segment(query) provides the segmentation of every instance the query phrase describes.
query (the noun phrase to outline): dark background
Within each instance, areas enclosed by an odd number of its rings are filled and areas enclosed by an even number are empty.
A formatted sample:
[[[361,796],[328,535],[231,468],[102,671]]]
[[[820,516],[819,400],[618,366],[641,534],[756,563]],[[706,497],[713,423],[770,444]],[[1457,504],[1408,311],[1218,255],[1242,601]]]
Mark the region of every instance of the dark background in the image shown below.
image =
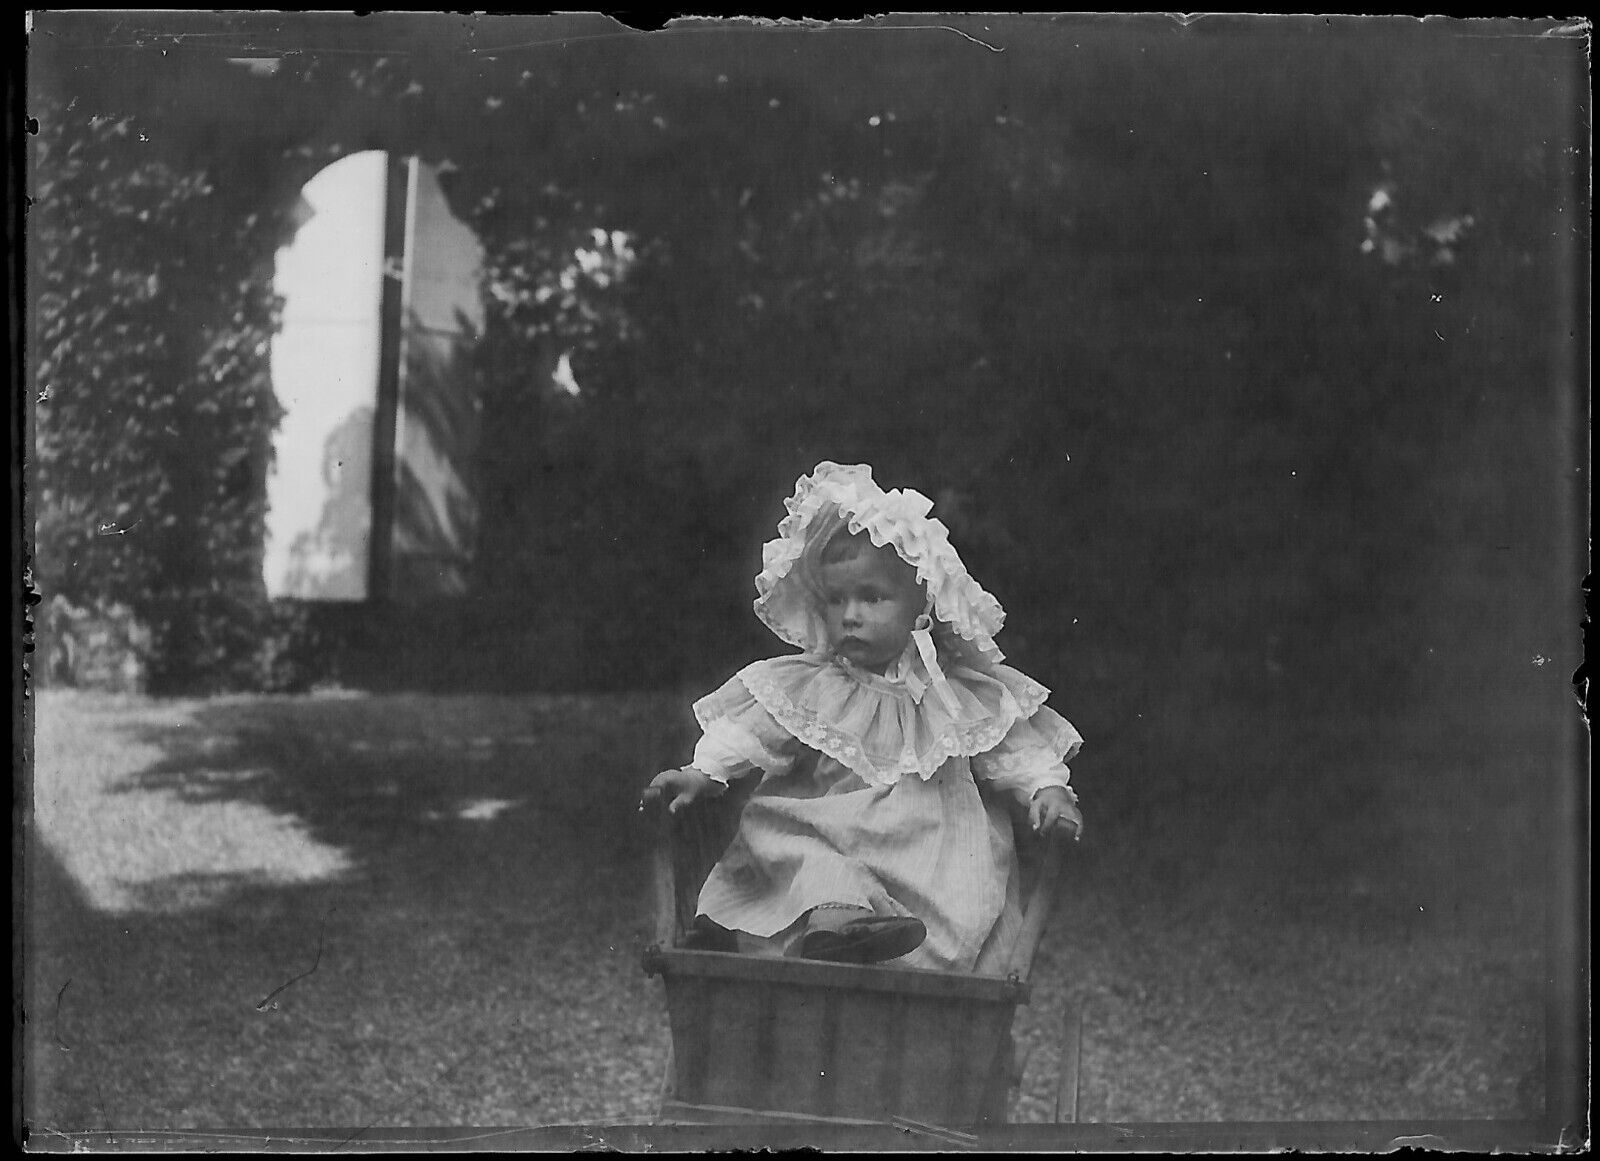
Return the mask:
[[[1343,699],[1368,707],[1409,695],[1432,667],[1499,665],[1537,638],[1548,655],[1572,643],[1577,255],[1581,248],[1577,41],[1509,35],[1517,23],[1008,17],[947,29],[767,29],[723,22],[635,37],[600,19],[220,18],[199,33],[162,35],[158,21],[54,16],[32,46],[33,87],[41,117],[33,215],[39,378],[56,384],[38,407],[35,507],[42,587],[80,601],[117,598],[153,629],[153,688],[302,687],[324,678],[442,688],[630,688],[705,683],[773,645],[748,611],[751,576],[795,478],[822,458],[873,463],[882,482],[929,493],[974,572],[1009,609],[1003,647],[1108,731],[1150,698]],[[449,159],[451,201],[488,247],[490,320],[474,354],[486,434],[477,463],[484,516],[471,597],[418,609],[271,607],[258,583],[264,472],[275,408],[261,341],[274,324],[269,269],[298,186],[332,158],[373,146]],[[595,227],[628,232],[637,257],[620,278],[534,299]],[[537,370],[568,349],[585,394],[563,398]],[[225,61],[237,54],[278,60],[270,77]],[[94,535],[119,518],[134,535]]]

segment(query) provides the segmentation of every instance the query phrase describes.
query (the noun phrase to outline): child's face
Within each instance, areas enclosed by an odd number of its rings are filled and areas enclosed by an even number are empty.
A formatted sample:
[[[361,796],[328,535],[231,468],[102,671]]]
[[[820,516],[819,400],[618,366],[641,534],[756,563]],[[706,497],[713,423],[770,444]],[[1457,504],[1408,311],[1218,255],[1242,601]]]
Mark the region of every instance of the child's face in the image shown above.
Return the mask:
[[[890,548],[863,551],[852,559],[822,566],[819,572],[829,644],[835,653],[872,672],[881,673],[905,651],[918,616],[924,611],[925,597],[914,570]]]

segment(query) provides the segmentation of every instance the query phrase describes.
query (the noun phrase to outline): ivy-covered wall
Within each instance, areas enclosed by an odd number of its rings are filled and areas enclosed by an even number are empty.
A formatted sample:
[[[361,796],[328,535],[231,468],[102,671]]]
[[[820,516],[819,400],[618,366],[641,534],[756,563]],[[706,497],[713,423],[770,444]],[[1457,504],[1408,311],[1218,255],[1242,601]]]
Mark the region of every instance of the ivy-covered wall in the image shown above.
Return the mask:
[[[277,312],[271,284],[272,255],[282,224],[273,207],[210,168],[173,155],[151,139],[159,108],[111,113],[42,92],[32,111],[40,123],[30,243],[37,326],[35,492],[37,575],[61,633],[87,614],[143,626],[130,639],[132,657],[154,689],[273,684],[278,617],[265,601],[261,577],[265,470],[277,415],[267,356]]]

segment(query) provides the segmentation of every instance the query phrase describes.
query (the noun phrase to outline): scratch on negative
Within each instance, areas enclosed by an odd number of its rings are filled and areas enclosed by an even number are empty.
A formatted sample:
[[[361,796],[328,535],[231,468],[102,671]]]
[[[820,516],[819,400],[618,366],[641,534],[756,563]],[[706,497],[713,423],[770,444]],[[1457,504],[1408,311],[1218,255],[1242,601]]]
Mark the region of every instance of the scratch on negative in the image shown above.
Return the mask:
[[[65,993],[73,980],[69,978],[60,988],[57,995],[52,1033],[54,1041],[58,1049],[69,1052],[73,1050],[60,1038],[59,1030],[61,1015],[61,1011]]]
[[[319,930],[317,948],[313,963],[307,970],[291,978],[263,998],[256,1006],[257,1011],[267,1011],[270,1005],[274,1011],[277,1007],[273,1000],[294,984],[314,973],[318,968],[323,950],[325,930],[327,919],[326,914]],[[328,914],[333,913],[331,907]]]
[[[697,26],[664,28],[648,32],[631,29],[623,31],[565,37],[554,40],[525,42],[479,48],[474,46],[468,50],[489,56],[522,49],[558,46],[565,47],[568,43],[639,36],[657,36],[694,33],[725,33],[747,31],[744,27],[697,25]],[[1005,52],[1004,47],[991,44],[956,27],[947,25],[836,25],[830,22],[810,21],[784,23],[748,18],[752,28],[771,27],[802,27],[808,30],[827,29],[857,32],[888,31],[927,31],[931,30],[952,32],[995,53]]]
[[[903,28],[915,30],[937,30],[953,32],[971,42],[982,46],[994,53],[1001,53],[1005,51],[1004,47],[991,44],[956,27],[944,25],[911,25],[909,26],[884,26],[885,31],[891,28]]]

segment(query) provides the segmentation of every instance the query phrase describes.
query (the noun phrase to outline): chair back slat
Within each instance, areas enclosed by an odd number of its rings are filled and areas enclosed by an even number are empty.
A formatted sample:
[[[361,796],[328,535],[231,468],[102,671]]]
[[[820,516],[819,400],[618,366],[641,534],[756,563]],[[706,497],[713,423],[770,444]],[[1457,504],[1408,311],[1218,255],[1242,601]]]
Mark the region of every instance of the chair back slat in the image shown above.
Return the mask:
[[[663,946],[675,946],[691,928],[698,908],[698,898],[704,882],[733,839],[741,813],[758,779],[746,778],[734,782],[727,793],[717,799],[698,802],[673,815],[662,810],[663,826],[657,854],[657,941]],[[663,929],[672,933],[663,939]]]

